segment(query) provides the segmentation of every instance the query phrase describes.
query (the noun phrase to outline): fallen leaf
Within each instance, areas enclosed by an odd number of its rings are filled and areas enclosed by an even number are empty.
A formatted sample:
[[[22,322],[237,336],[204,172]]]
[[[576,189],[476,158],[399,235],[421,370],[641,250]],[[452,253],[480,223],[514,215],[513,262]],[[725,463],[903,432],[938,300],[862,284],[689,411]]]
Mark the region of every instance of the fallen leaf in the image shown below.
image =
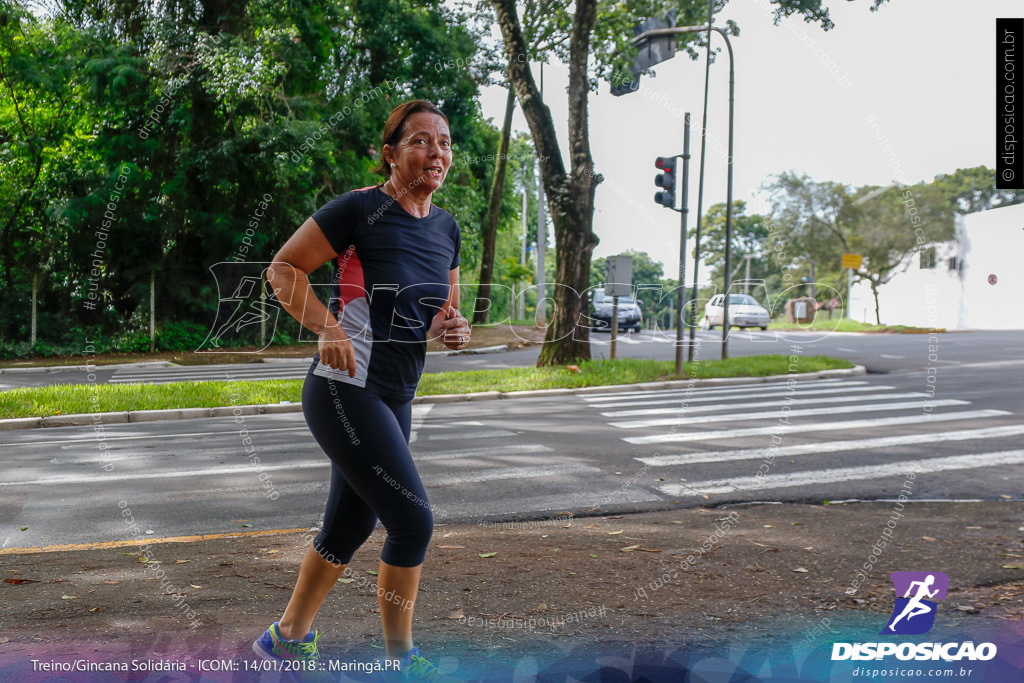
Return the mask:
[[[608,532],[608,535],[616,535],[621,534],[625,531],[623,530],[617,530],[619,531]]]
[[[252,525],[247,523],[244,523],[240,526],[245,527],[252,527]]]
[[[271,549],[266,551],[267,554],[275,554],[279,552],[277,549]]]
[[[448,532],[443,535],[443,538],[447,538],[453,535],[453,532]]]
[[[455,620],[464,618],[464,613],[463,608],[459,608],[448,616],[448,619],[452,619]]]
[[[597,558],[597,555],[594,554],[590,554],[590,557],[593,558]]]
[[[1001,565],[1001,568],[1010,569],[1020,569],[1024,568],[1024,566],[1018,565]]]
[[[983,527],[981,526],[966,526],[965,529],[978,530],[983,529]]]
[[[3,644],[9,642],[9,637],[4,637],[0,638],[0,644]]]
[[[463,549],[467,546],[457,545],[438,545],[437,548],[444,549]]]
[[[144,556],[139,556],[138,558],[138,562],[143,563],[147,563],[149,560]]]
[[[62,598],[60,599],[68,600],[77,599],[77,596],[66,595],[62,595]]]
[[[638,549],[642,546],[638,545],[634,545],[632,546],[624,547],[620,549],[623,552],[630,552]]]
[[[1001,498],[1006,499],[1011,499],[1014,497],[1010,495],[1003,494],[1002,493]]]
[[[762,526],[765,528],[774,528],[774,526],[769,524],[766,524]]]
[[[14,578],[8,578],[3,581],[9,584],[20,584],[33,583],[40,582],[37,580],[26,579]]]
[[[488,553],[483,553],[479,554],[480,559],[481,558],[489,558],[494,556],[498,553],[496,552],[492,552]]]
[[[203,587],[194,584],[190,584],[191,587],[195,589],[200,589]]]
[[[108,580],[103,582],[106,585],[116,585],[120,583],[117,581],[112,580]]]
[[[674,519],[671,523],[680,525],[684,524],[684,522],[675,520]]]
[[[975,612],[976,608],[972,606],[968,605],[957,605],[956,610],[964,612]]]
[[[791,525],[804,525],[804,523],[800,522],[791,522]]]
[[[804,550],[808,550],[809,551],[813,550],[813,547],[805,547]]]
[[[617,519],[621,519],[623,518],[622,514],[617,516],[609,516],[604,518],[604,519],[609,520]]]
[[[366,570],[366,573],[370,575],[376,576],[378,575],[378,571],[374,570]]]
[[[154,530],[148,529],[145,532],[146,534],[151,535],[155,533]]]
[[[191,562],[191,560],[176,560],[175,559],[174,564],[181,564]],[[275,552],[277,551],[273,551],[271,552]]]
[[[640,547],[638,547],[637,550],[645,552],[663,552],[659,549],[651,549]]]
[[[808,573],[807,569],[802,567],[798,567],[793,570],[793,572],[804,573]]]
[[[354,578],[339,578],[338,581],[339,583],[343,583],[345,584],[354,582]]]
[[[544,603],[540,603],[539,607],[538,605],[538,610],[542,611],[546,611],[549,607]]]
[[[927,536],[923,536],[922,539],[931,542],[933,542],[937,540],[933,537]]]
[[[1022,556],[1017,554],[1007,553],[1000,552],[999,554],[1000,556],[1009,557],[1021,558]]]
[[[26,526],[24,526],[20,528],[21,531],[25,531],[28,530],[28,527]]]

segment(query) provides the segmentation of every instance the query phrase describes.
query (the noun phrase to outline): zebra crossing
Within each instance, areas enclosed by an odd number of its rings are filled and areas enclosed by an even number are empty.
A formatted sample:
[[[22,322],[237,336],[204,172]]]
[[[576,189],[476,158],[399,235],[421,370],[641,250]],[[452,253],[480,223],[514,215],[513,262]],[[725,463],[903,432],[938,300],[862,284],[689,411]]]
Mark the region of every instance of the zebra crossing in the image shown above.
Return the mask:
[[[675,499],[706,499],[712,496],[748,496],[767,490],[779,496],[812,497],[828,485],[852,485],[868,492],[879,491],[878,480],[896,479],[908,473],[954,473],[977,469],[995,473],[1002,468],[1024,465],[1024,451],[1020,447],[1024,426],[1006,410],[973,408],[969,400],[942,398],[859,379],[826,379],[810,381],[715,388],[708,387],[650,392],[640,391],[580,397],[627,443],[639,449],[635,459],[651,469],[653,489]]]

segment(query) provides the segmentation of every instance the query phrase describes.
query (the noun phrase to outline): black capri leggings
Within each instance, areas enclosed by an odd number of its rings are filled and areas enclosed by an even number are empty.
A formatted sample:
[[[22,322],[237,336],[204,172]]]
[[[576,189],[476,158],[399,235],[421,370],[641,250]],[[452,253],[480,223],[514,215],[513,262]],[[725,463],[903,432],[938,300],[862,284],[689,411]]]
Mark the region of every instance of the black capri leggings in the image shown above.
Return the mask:
[[[411,402],[384,398],[365,388],[310,373],[305,378],[302,396],[303,413],[313,436],[332,462],[331,486],[322,529],[314,541],[314,548],[327,562],[348,564],[354,553],[370,536],[379,518],[388,533],[381,558],[387,564],[402,567],[414,567],[422,564],[433,530],[433,518],[425,491],[408,447],[411,424]]]

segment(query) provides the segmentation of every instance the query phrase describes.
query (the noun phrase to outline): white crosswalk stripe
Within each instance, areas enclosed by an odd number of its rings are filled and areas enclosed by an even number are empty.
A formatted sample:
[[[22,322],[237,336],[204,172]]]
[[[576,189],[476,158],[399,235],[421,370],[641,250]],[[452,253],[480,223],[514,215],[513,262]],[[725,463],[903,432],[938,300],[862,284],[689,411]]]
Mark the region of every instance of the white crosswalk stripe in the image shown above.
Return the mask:
[[[716,411],[727,408],[731,410],[745,408],[773,406],[779,406],[779,400],[729,404],[728,406],[720,405],[692,406],[665,408],[655,408],[606,412],[600,414],[606,417],[622,417],[646,415],[658,415]],[[786,405],[799,404],[822,404],[860,402],[908,398],[917,398],[927,396],[920,392],[904,392],[906,393],[878,394],[855,396],[800,398],[793,399],[786,395]]]
[[[784,411],[780,410],[733,414],[705,416],[690,418],[680,418],[641,420],[611,423],[612,426],[628,429],[633,429],[657,426],[700,424],[712,422],[739,421],[748,421],[762,419],[778,419],[782,414],[790,418],[821,415],[834,415],[840,409],[833,407]],[[841,409],[843,414],[857,412],[875,412],[920,409],[925,405],[924,401],[909,401],[887,404],[875,404],[863,406],[846,406]],[[933,407],[966,405],[970,402],[957,399],[943,399],[928,402]]]
[[[936,442],[960,441],[1021,435],[1024,434],[1024,425],[1011,425],[1007,426],[948,432],[937,432],[866,439],[856,439],[844,441],[818,442],[770,448],[744,449],[702,452],[637,458],[641,463],[658,467],[675,465],[743,460],[759,460],[769,455],[776,457],[830,453],[852,450],[885,448]]]
[[[659,486],[660,490],[668,495],[680,497],[731,493],[740,491],[805,486],[815,486],[859,480],[904,476],[909,472],[926,473],[1024,464],[1024,449],[998,452],[911,460],[876,465],[816,470],[788,474],[775,474],[764,477],[750,476],[724,480],[689,482],[685,486],[675,484]]]
[[[727,400],[732,398],[739,399],[794,396],[801,396],[868,391],[891,390],[893,386],[856,386],[848,388],[825,388],[788,392],[783,385],[770,391],[755,391],[749,390],[745,393],[724,397],[720,395],[710,396],[706,395],[694,396],[687,396],[685,391],[673,397],[676,402],[694,403]],[[602,409],[646,405],[662,405],[666,404],[665,397],[655,399],[594,403],[593,405]]]

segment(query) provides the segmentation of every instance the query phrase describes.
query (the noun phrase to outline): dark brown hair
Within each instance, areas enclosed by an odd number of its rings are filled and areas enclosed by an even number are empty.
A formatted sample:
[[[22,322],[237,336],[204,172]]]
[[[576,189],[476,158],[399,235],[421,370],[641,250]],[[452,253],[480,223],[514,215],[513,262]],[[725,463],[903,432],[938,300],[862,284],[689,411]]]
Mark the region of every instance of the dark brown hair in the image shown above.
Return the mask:
[[[426,100],[413,100],[394,107],[386,122],[382,137],[381,158],[379,163],[373,172],[385,174],[385,178],[389,179],[391,174],[390,164],[384,160],[383,145],[396,146],[400,141],[404,133],[404,126],[407,119],[413,114],[424,112],[438,115],[448,124],[448,120],[445,114],[434,104]]]

